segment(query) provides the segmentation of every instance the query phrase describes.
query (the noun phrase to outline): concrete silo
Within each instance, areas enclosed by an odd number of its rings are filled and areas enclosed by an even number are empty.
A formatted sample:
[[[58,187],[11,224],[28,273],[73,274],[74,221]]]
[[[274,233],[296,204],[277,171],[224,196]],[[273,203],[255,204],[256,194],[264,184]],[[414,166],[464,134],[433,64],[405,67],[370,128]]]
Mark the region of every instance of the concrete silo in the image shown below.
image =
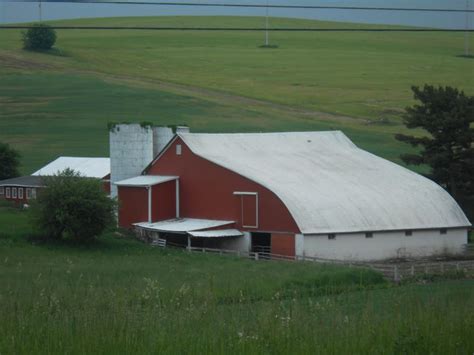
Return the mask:
[[[160,127],[156,126],[154,127],[153,128],[153,158],[157,156],[164,148],[169,142],[173,137],[174,135],[172,128],[168,127]]]
[[[141,174],[145,167],[152,161],[154,149],[153,140],[153,130],[151,126],[143,126],[139,124],[117,124],[111,128],[109,137],[110,141],[111,182],[111,197],[117,197],[117,188],[114,184],[115,182],[136,176]]]

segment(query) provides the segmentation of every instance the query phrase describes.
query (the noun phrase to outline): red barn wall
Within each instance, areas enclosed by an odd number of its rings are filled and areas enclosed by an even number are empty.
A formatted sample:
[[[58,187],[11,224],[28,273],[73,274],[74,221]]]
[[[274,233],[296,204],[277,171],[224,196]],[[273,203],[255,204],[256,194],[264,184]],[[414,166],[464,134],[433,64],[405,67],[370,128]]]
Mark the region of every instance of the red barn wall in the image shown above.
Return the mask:
[[[152,199],[153,203],[152,208],[152,222],[174,218],[176,217],[176,183],[174,180],[152,186]]]
[[[131,228],[133,223],[148,221],[148,190],[144,187],[138,187],[118,186],[119,215],[118,222],[119,226],[123,228]]]
[[[238,174],[211,162],[196,155],[178,138],[153,165],[148,168],[147,175],[175,175],[180,177],[180,213],[181,217],[229,220],[237,221],[236,227],[242,230],[253,231],[275,231],[299,233],[298,228],[287,208],[275,194],[266,188]],[[258,192],[258,201],[259,223],[258,228],[243,228],[241,221],[241,196],[234,195],[235,191]],[[182,144],[182,155],[176,155],[176,144]]]
[[[29,187],[8,186],[4,186],[4,194],[0,195],[0,199],[4,199],[8,201],[14,202],[18,204],[28,204],[33,199],[27,199],[27,197],[26,192]],[[12,189],[16,187],[17,193],[17,197],[15,198],[12,197]],[[10,196],[8,199],[6,196],[6,189],[9,188],[10,190]],[[19,190],[22,189],[23,191],[23,198],[19,198]],[[36,193],[37,195],[40,190],[40,188],[36,187],[33,188],[36,189]]]
[[[271,234],[271,253],[278,255],[295,256],[295,238],[294,234]]]

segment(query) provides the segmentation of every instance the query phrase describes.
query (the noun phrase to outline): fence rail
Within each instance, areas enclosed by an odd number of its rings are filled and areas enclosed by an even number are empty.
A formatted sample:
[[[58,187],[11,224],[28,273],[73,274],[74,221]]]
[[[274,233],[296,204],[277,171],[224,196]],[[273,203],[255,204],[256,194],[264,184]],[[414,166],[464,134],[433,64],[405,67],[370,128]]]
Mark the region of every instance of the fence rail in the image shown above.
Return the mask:
[[[264,252],[243,251],[220,249],[201,247],[188,247],[184,249],[190,252],[196,252],[223,255],[232,255],[236,257],[249,259],[258,261],[263,260],[273,260],[297,262],[311,262],[325,264],[334,264],[343,266],[372,269],[381,273],[388,279],[396,282],[419,275],[427,274],[440,275],[453,272],[467,272],[474,271],[474,259],[467,260],[437,261],[426,262],[420,261],[392,263],[376,263],[327,259],[305,256],[293,256],[274,254],[266,251]],[[163,239],[156,239],[152,241],[152,245],[162,247],[178,247],[183,249],[183,245],[174,244]],[[468,248],[474,252],[474,246],[470,245]]]
[[[151,243],[152,247],[153,246],[163,247],[163,248],[167,246],[167,241],[164,239],[156,238],[158,239],[154,239]]]

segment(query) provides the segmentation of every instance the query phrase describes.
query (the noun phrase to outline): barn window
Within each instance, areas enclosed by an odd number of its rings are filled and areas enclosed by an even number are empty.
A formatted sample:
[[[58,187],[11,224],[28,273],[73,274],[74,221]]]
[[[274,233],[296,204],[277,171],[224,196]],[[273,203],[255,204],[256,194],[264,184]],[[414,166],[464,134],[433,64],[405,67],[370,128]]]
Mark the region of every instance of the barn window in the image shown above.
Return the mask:
[[[31,199],[32,191],[32,189],[31,188],[27,188],[26,191],[26,199]]]
[[[365,238],[373,238],[373,232],[366,232],[365,234]]]
[[[17,188],[13,187],[12,190],[12,198],[16,199],[17,197]]]
[[[182,153],[182,146],[179,144],[177,144],[176,147],[176,155],[181,155]]]
[[[405,236],[412,236],[413,233],[412,230],[406,230],[405,232]]]
[[[36,199],[36,190],[37,189],[33,188],[31,190],[31,197],[32,199]]]
[[[11,196],[10,191],[10,187],[7,187],[5,191],[6,197],[6,198],[10,198]]]
[[[23,188],[18,188],[18,197],[19,199],[23,199]]]
[[[4,187],[2,187],[4,186],[0,187],[0,195],[4,195]]]
[[[329,240],[333,240],[336,239],[336,234],[332,233],[330,233],[329,235],[328,233],[328,238]]]
[[[446,228],[442,228],[441,230],[440,228],[440,234],[443,234],[441,235],[446,234],[447,234],[447,229]]]

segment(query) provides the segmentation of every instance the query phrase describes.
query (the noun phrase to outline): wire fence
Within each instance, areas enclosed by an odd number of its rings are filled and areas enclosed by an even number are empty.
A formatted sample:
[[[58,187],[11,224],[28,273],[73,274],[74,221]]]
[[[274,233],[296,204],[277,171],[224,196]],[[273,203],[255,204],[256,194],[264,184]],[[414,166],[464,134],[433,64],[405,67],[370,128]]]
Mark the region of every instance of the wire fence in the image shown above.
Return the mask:
[[[465,12],[472,13],[474,10],[455,8],[437,8],[433,7],[429,8],[407,7],[362,6],[332,5],[311,5],[287,4],[259,3],[244,3],[204,2],[170,2],[148,1],[119,1],[97,0],[39,0],[35,1],[29,0],[13,0],[12,2],[31,2],[54,3],[87,4],[102,4],[125,5],[141,5],[164,6],[189,7],[209,7],[254,8],[285,9],[301,9],[306,10],[310,9],[319,10],[344,10],[369,11],[426,12],[450,12],[454,13],[458,12],[465,13]]]
[[[418,261],[387,263],[383,263],[352,261],[347,261],[306,256],[293,256],[276,254],[272,253],[268,250],[260,251],[245,251],[221,249],[201,247],[186,247],[182,245],[168,242],[163,239],[155,239],[151,244],[162,248],[171,247],[184,249],[189,252],[193,252],[223,255],[231,255],[235,257],[249,259],[259,261],[271,260],[297,262],[308,262],[324,264],[330,264],[356,268],[365,268],[372,269],[381,273],[388,279],[395,282],[399,282],[404,279],[411,278],[422,275],[442,275],[459,272],[468,273],[474,272],[474,245],[466,245],[464,256],[471,258],[467,260],[431,261]]]

